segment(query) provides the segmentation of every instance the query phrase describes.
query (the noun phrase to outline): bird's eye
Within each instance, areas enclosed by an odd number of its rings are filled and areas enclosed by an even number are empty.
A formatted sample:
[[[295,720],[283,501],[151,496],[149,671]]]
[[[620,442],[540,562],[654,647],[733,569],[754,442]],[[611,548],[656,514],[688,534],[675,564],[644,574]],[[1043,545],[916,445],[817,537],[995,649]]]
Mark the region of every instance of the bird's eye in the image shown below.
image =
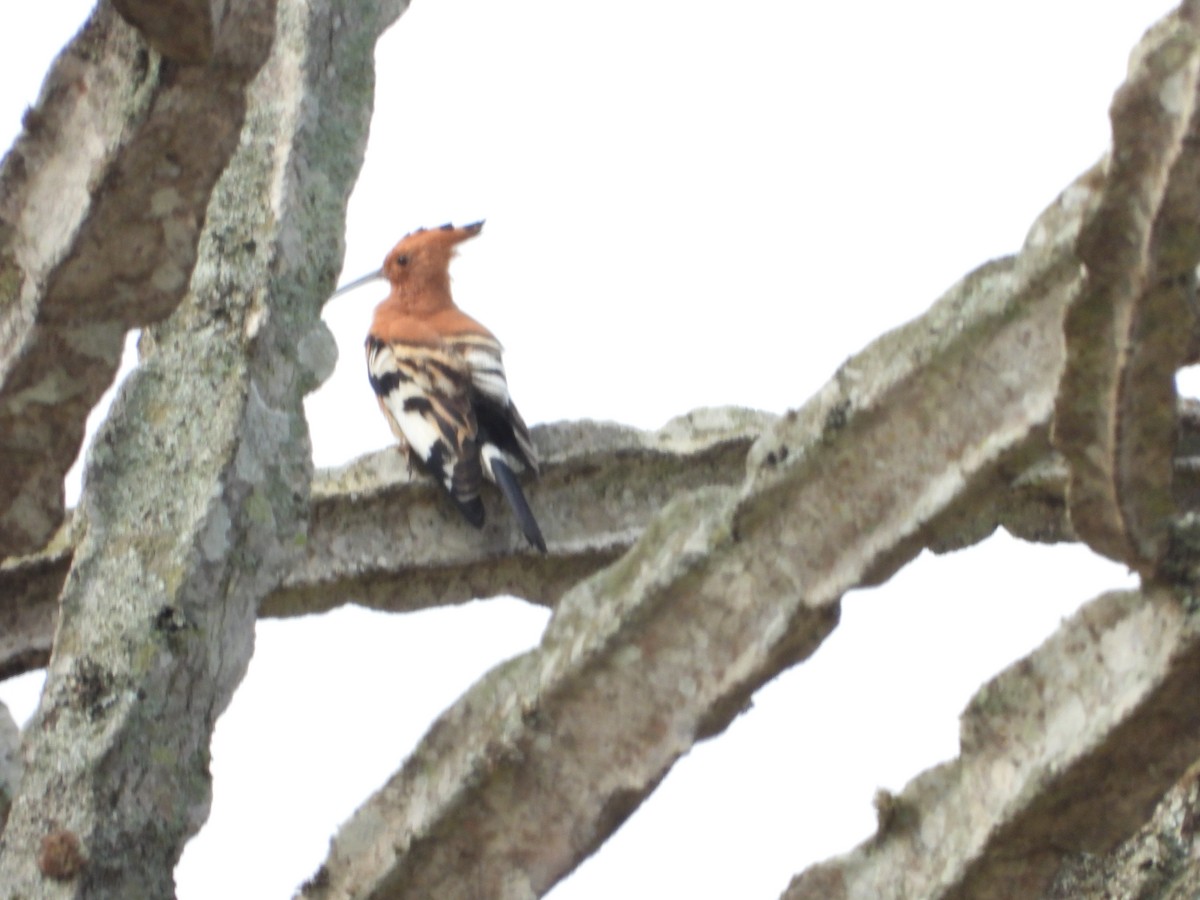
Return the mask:
[[[395,263],[400,266],[406,266],[409,261],[409,257],[406,255],[398,255],[395,259]]]

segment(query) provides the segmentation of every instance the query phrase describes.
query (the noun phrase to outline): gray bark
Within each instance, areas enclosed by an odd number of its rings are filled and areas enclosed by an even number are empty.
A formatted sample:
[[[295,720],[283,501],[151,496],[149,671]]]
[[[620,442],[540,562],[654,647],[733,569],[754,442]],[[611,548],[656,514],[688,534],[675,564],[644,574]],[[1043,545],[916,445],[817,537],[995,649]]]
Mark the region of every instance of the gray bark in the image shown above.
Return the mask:
[[[122,388],[90,456],[78,539],[60,600],[61,612],[41,705],[25,737],[26,769],[0,844],[0,897],[161,897],[173,894],[173,870],[184,844],[206,818],[210,796],[208,748],[214,721],[227,704],[250,658],[257,605],[278,581],[293,547],[302,536],[312,467],[301,398],[328,374],[336,352],[318,314],[338,266],[345,204],[365,147],[372,84],[370,58],[375,39],[404,7],[398,2],[333,8],[326,4],[235,4],[220,20],[210,60],[188,65],[158,60],[104,5],[57,66],[82,65],[86,77],[118,52],[94,48],[95,30],[119,37],[120,59],[147,60],[151,78],[167,96],[190,85],[240,112],[231,122],[224,104],[211,120],[193,103],[149,102],[148,131],[187,136],[187,146],[226,146],[226,156],[210,167],[215,189],[184,188],[190,163],[159,143],[117,159],[90,198],[100,255],[118,245],[131,268],[115,272],[77,258],[37,297],[40,271],[24,260],[21,300],[35,309],[22,353],[38,342],[59,292],[77,306],[91,289],[106,316],[126,326],[139,314],[175,312],[143,336],[140,366]],[[180,213],[183,224],[159,223],[144,236],[138,218],[114,220],[104,215],[136,181],[145,210]],[[44,224],[27,214],[13,226],[13,245],[22,248],[43,240]],[[154,300],[153,312],[126,309],[130,297]],[[55,149],[99,163],[59,137]],[[124,327],[113,326],[114,361]],[[42,110],[55,103],[52,91],[43,94]],[[147,194],[156,176],[167,182]],[[60,483],[65,464],[51,472]]]
[[[554,553],[545,557],[525,552],[523,540],[505,517],[496,517],[482,533],[464,530],[454,510],[446,508],[437,485],[410,469],[394,449],[371,454],[342,469],[318,472],[313,481],[306,540],[281,581],[262,599],[260,616],[282,617],[322,612],[349,601],[396,613],[508,592],[551,607],[577,581],[609,564],[628,549],[654,514],[676,493],[703,485],[739,483],[744,473],[747,449],[775,417],[743,410],[699,410],[650,433],[604,423],[566,423],[533,429],[544,474],[526,488],[553,531]],[[0,571],[0,675],[14,675],[46,665],[57,616],[57,599],[75,552],[71,529],[44,552],[13,560]]]
[[[184,295],[213,186],[233,153],[245,113],[245,89],[270,49],[274,2],[258,0],[230,7],[207,64],[182,66],[160,57],[103,2],[48,74],[39,101],[25,117],[25,128],[0,169],[0,473],[0,555],[36,550],[53,534],[63,517],[63,477],[80,450],[87,415],[115,375],[126,331],[167,317]]]

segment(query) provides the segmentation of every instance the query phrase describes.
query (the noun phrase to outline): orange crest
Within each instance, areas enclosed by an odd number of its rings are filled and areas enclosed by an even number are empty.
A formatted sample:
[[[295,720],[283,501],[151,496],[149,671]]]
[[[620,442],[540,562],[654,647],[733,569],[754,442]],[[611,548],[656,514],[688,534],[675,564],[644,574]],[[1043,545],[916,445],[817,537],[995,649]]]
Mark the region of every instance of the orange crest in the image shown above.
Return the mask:
[[[448,223],[438,228],[420,229],[407,235],[387,254],[382,269],[383,276],[394,285],[435,281],[448,277],[448,267],[458,244],[479,234],[485,222],[480,221],[459,228]]]

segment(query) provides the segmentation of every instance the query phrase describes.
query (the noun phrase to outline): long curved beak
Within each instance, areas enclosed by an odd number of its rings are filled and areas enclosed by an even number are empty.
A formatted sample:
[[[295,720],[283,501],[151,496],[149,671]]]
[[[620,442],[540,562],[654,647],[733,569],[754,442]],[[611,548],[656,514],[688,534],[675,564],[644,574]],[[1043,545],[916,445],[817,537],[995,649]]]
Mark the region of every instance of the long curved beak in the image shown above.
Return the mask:
[[[385,278],[381,269],[347,283],[338,288],[329,298],[332,299],[363,285],[378,280]]]

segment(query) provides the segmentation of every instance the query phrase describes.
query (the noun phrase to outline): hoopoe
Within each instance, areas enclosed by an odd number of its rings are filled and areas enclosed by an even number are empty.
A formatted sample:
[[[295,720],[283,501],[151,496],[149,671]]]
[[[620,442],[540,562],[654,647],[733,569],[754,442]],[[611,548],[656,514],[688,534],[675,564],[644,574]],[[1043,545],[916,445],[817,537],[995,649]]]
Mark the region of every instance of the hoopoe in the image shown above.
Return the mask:
[[[388,253],[381,270],[342,286],[335,296],[374,279],[385,278],[392,287],[388,297],[376,307],[366,342],[367,371],[381,410],[402,450],[422,465],[443,485],[468,523],[482,528],[486,513],[480,494],[483,476],[498,484],[529,543],[546,553],[546,544],[513,469],[538,472],[537,457],[526,425],[510,397],[502,361],[502,346],[491,332],[455,306],[450,289],[449,265],[458,244],[481,233],[483,221],[464,226],[421,229],[406,236]]]

